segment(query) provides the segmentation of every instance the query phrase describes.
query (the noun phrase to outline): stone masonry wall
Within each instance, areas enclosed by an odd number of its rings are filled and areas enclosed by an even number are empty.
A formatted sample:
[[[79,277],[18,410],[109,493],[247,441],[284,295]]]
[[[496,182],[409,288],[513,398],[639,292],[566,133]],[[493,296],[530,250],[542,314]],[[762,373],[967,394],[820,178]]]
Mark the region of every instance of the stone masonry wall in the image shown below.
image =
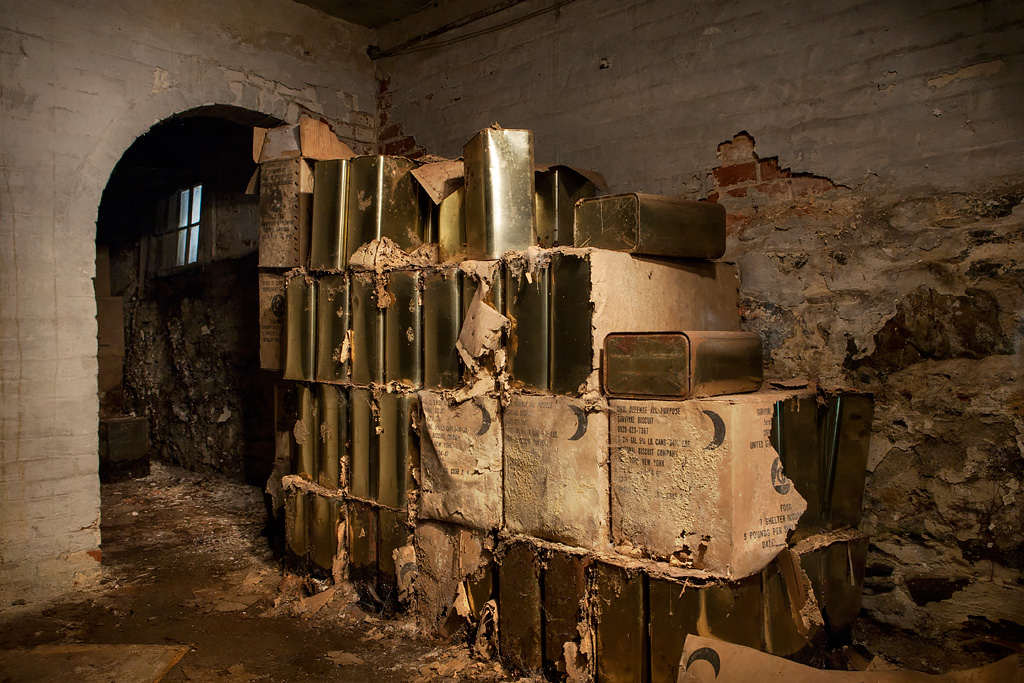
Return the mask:
[[[535,131],[537,161],[597,168],[617,191],[635,190],[719,201],[729,210],[728,259],[739,265],[745,327],[763,335],[770,378],[806,377],[828,388],[848,387],[872,391],[877,401],[863,526],[873,535],[864,603],[867,630],[917,632],[935,645],[912,664],[936,668],[1004,654],[1024,633],[1024,520],[1020,489],[1024,476],[1024,386],[1021,381],[1022,313],[1024,309],[1024,153],[1024,8],[1006,0],[986,3],[847,1],[832,3],[695,2],[593,0],[530,16],[542,3],[529,1],[480,22],[443,37],[448,45],[383,59],[377,67],[387,84],[388,117],[428,152],[454,157],[476,131],[493,123]],[[884,652],[893,641],[883,635],[875,644]]]
[[[0,13],[0,103],[4,109],[0,133],[0,600],[51,594],[96,575],[99,539],[99,486],[97,473],[96,312],[93,292],[95,221],[101,193],[116,162],[133,141],[157,122],[182,111],[210,104],[233,105],[294,122],[303,111],[326,118],[349,142],[373,143],[376,85],[365,49],[370,33],[288,0],[225,1],[212,6],[190,0],[162,2],[101,1],[45,3],[11,0]]]

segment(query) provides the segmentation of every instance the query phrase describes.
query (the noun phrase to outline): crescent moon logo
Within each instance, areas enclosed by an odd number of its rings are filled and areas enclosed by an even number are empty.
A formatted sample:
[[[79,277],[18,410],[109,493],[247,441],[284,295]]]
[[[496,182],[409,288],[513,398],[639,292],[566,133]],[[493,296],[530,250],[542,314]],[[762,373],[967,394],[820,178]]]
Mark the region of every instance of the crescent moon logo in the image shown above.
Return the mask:
[[[714,679],[719,675],[721,666],[720,656],[713,648],[703,647],[694,651],[687,660],[686,669],[687,671],[695,661],[706,661],[714,668]]]
[[[774,488],[778,493],[783,495],[788,494],[791,488],[791,482],[785,474],[780,458],[776,457],[772,463],[771,476],[772,484]]]
[[[481,400],[475,400],[475,405],[480,409],[481,415],[481,425],[476,435],[481,436],[487,433],[490,429],[492,420],[491,416]]]
[[[714,427],[714,435],[712,440],[705,448],[705,450],[714,450],[721,446],[726,436],[726,430],[724,422],[718,414],[709,410],[701,411],[710,419]]]
[[[567,440],[579,440],[584,436],[588,428],[588,419],[586,414],[580,407],[573,405],[568,405],[575,415],[577,420],[577,427],[575,433]]]

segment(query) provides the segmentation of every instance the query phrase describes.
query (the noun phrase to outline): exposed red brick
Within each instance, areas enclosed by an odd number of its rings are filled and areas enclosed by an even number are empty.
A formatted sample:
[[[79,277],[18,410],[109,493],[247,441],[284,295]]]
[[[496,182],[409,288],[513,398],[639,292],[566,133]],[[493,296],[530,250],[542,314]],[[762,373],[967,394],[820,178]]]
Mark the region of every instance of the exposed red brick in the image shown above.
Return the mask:
[[[757,178],[757,162],[750,162],[744,164],[720,167],[713,170],[713,174],[716,186],[721,187],[731,186],[743,183],[754,182]]]
[[[823,194],[835,188],[834,184],[826,178],[811,177],[795,177],[789,180],[794,198],[804,198],[816,196]]]
[[[707,201],[711,203],[718,203],[719,197],[720,196],[718,192],[712,192],[707,196]]]
[[[102,553],[101,549],[95,549],[86,552],[91,557],[97,562],[101,562]]]
[[[759,161],[759,176],[761,181],[767,181],[781,178],[790,177],[790,172],[786,169],[780,169],[778,166],[778,157],[767,158]]]
[[[754,153],[754,139],[744,131],[734,136],[733,141],[721,143],[717,148],[718,156],[723,166],[744,164],[752,161],[756,161],[756,156]]]
[[[385,110],[378,110],[378,124],[381,129],[389,125],[390,121],[390,117],[389,113]]]
[[[390,76],[385,76],[379,80],[379,93],[383,94],[388,91],[390,84]]]
[[[380,137],[380,141],[389,141],[401,137],[402,133],[400,125],[392,124],[381,130]]]
[[[740,187],[728,190],[727,189],[727,194],[731,197],[739,198],[747,196],[747,187]]]
[[[789,182],[785,179],[777,179],[770,182],[764,182],[760,183],[753,188],[755,192],[762,194],[770,198],[787,200],[792,197]]]
[[[383,153],[387,155],[404,155],[412,151],[417,147],[414,139],[410,137],[406,137],[388,142],[384,145],[384,149]]]

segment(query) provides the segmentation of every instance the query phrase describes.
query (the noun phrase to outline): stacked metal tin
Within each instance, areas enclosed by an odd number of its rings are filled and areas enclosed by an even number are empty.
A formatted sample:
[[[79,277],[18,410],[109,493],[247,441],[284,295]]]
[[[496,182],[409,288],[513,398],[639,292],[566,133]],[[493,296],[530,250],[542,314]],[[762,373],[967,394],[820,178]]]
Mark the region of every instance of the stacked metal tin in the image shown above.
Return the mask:
[[[872,409],[869,396],[820,395],[811,387],[763,391],[760,338],[740,330],[737,271],[725,262],[725,212],[719,205],[632,193],[608,195],[601,175],[564,166],[536,166],[531,131],[488,128],[466,143],[462,162],[370,156],[316,163],[308,263],[284,276],[286,320],[279,426],[280,459],[291,467],[285,480],[289,553],[294,563],[355,581],[365,599],[393,608],[412,600],[427,627],[445,633],[471,625],[483,639],[495,638],[507,666],[558,677],[572,670],[588,672],[601,681],[673,681],[686,634],[710,635],[788,655],[806,646],[821,625],[813,620],[812,592],[831,629],[846,625],[857,612],[867,538],[856,532]]]

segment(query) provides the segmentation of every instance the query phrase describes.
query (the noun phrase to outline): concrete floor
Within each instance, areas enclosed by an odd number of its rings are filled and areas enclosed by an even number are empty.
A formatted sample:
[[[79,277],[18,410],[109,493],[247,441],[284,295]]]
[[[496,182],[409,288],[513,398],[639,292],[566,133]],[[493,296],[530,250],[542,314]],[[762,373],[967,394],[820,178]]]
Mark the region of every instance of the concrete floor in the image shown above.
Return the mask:
[[[262,492],[215,475],[198,475],[181,469],[154,464],[150,477],[103,486],[102,559],[104,578],[96,585],[48,605],[0,605],[0,651],[49,644],[148,644],[188,646],[189,650],[163,681],[345,681],[372,680],[376,683],[433,680],[495,681],[512,680],[495,662],[475,661],[463,643],[444,644],[421,637],[412,618],[385,619],[358,606],[352,593],[341,586],[326,605],[308,596],[297,577],[283,573],[262,533],[265,516]],[[84,683],[80,670],[74,673],[78,683]]]

